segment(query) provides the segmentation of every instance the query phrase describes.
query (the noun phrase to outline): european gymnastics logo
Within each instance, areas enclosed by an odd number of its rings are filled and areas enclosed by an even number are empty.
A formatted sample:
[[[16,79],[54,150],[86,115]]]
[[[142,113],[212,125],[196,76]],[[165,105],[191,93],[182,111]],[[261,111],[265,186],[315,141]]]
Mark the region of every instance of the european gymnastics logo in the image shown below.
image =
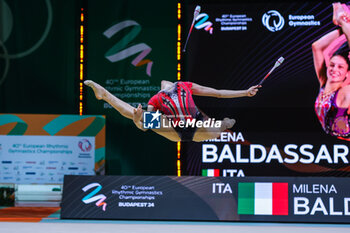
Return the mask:
[[[87,152],[91,151],[92,147],[91,142],[90,144],[89,140],[85,139],[82,139],[82,140],[78,142],[78,145],[81,150],[81,151],[86,152]]]
[[[81,189],[85,192],[92,188],[96,187],[93,191],[86,195],[82,200],[85,204],[89,204],[96,201],[96,206],[100,207],[101,205],[104,212],[106,209],[107,203],[103,201],[106,199],[106,196],[102,194],[101,194],[94,196],[96,194],[102,189],[102,186],[98,183],[92,183],[88,185],[87,185]]]
[[[275,10],[271,10],[269,11],[263,15],[262,20],[263,25],[269,30],[269,31],[274,32],[281,30],[284,26],[284,22],[285,23],[283,16],[277,11]],[[273,18],[272,22],[271,22],[270,23],[272,17]],[[278,18],[278,21],[276,21],[276,18]],[[272,23],[272,25],[270,24]]]

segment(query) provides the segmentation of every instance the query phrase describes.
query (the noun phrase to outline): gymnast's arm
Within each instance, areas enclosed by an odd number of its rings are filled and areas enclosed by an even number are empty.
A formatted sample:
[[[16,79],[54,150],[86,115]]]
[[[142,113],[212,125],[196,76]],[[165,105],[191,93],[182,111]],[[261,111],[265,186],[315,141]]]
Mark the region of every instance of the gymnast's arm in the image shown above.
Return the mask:
[[[337,102],[338,107],[342,108],[346,108],[347,110],[347,114],[350,115],[350,85],[346,85],[339,89],[339,90],[336,102]]]
[[[255,95],[260,87],[262,87],[259,85],[253,86],[246,90],[220,90],[208,87],[203,86],[195,83],[192,83],[192,88],[193,95],[204,96],[214,97],[219,98],[231,98],[244,97],[246,96],[251,97]]]
[[[313,59],[314,63],[314,67],[321,87],[325,84],[327,78],[326,77],[326,66],[324,52],[329,45],[341,35],[341,30],[340,32],[339,28],[328,33],[316,41],[312,44]]]
[[[336,39],[331,42],[329,46],[325,49],[324,48],[323,54],[325,62],[326,67],[328,67],[329,63],[330,60],[333,55],[343,44],[347,42],[347,39],[345,34],[343,34]]]

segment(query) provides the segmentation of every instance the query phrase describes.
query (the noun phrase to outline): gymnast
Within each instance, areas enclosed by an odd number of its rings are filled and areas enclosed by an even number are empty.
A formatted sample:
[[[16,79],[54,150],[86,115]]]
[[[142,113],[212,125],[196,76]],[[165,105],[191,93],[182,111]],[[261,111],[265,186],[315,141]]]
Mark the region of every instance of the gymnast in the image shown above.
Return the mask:
[[[333,5],[333,23],[341,28],[331,31],[312,44],[314,63],[315,70],[320,84],[320,90],[315,103],[315,111],[323,129],[327,134],[344,139],[350,136],[349,116],[350,110],[350,99],[349,70],[350,66],[349,55],[349,50],[343,51],[340,50],[330,55],[329,51],[334,52],[337,48],[328,49],[342,36],[347,43],[346,44],[347,49],[350,39],[350,17],[348,8],[345,4],[335,3]]]
[[[247,96],[250,97],[255,96],[258,90],[261,86],[257,85],[253,86],[246,90],[219,90],[190,82],[180,82],[161,81],[161,90],[149,100],[148,104],[147,111],[155,111],[159,110],[161,114],[161,121],[170,126],[169,121],[177,121],[187,119],[201,121],[209,119],[206,115],[199,111],[194,102],[192,95],[204,96],[220,98],[234,98]],[[198,142],[219,137],[221,132],[232,127],[235,123],[235,119],[224,118],[221,122],[220,127],[175,127],[152,129],[156,133],[172,141],[193,141]],[[143,110],[140,104],[135,108],[123,101],[113,95],[100,85],[90,80],[86,80],[84,84],[92,88],[97,99],[106,101],[122,115],[127,118],[133,120],[134,124],[140,129],[144,131],[143,124]]]

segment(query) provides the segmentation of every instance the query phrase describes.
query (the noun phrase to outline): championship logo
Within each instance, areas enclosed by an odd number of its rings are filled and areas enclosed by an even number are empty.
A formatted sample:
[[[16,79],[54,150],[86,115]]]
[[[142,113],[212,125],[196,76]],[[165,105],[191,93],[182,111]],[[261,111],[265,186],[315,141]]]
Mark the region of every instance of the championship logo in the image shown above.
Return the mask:
[[[130,20],[126,20],[112,26],[105,31],[103,35],[110,39],[110,38],[126,28],[132,28],[130,32],[110,49],[106,52],[105,57],[107,59],[112,63],[120,61],[139,53],[139,54],[131,63],[133,66],[138,67],[146,65],[146,71],[147,75],[151,77],[151,70],[153,65],[153,61],[149,59],[144,59],[153,49],[144,43],[131,44],[132,40],[139,34],[141,30],[141,26],[136,21]],[[129,45],[130,47],[124,48]]]
[[[85,192],[92,188],[96,187],[93,191],[86,195],[82,200],[85,204],[89,204],[96,201],[96,206],[100,207],[101,205],[104,212],[106,209],[107,203],[103,201],[106,199],[106,196],[102,194],[101,194],[94,196],[96,194],[102,189],[102,186],[98,183],[92,183],[88,185],[87,185],[81,189]]]

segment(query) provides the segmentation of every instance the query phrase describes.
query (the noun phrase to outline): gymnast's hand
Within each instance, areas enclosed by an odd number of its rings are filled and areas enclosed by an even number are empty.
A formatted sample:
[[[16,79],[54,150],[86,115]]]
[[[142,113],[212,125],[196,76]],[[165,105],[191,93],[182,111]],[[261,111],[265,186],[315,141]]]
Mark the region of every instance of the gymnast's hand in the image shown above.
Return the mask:
[[[344,23],[349,23],[350,21],[350,15],[346,12],[347,11],[343,8],[348,6],[342,4],[338,2],[332,4],[333,6],[333,23],[337,26],[343,25],[341,24]]]
[[[340,2],[336,2],[332,4],[333,8],[333,18],[332,20],[334,25],[339,26],[338,17],[338,10],[340,6],[341,8],[341,6]]]
[[[140,122],[142,119],[142,114],[143,112],[141,104],[139,104],[138,107],[133,109],[133,120],[136,124],[136,122]]]
[[[261,85],[257,85],[253,86],[248,89],[247,89],[246,93],[247,91],[247,96],[250,97],[251,97],[255,96],[258,91],[258,89],[262,87]]]

